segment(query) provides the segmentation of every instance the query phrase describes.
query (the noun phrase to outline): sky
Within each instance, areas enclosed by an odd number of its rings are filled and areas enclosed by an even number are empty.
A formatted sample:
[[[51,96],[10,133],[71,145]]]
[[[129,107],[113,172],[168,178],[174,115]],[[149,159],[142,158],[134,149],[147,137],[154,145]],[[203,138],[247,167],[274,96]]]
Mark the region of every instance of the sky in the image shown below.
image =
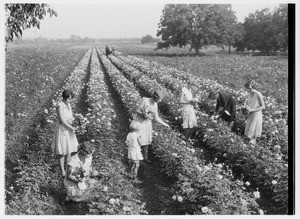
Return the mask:
[[[72,35],[76,35],[81,37],[98,38],[127,38],[136,37],[140,38],[148,34],[155,37],[157,32],[164,4],[169,2],[157,1],[148,2],[142,1],[138,2],[126,1],[122,1],[122,4],[112,0],[112,3],[100,1],[100,3],[88,1],[88,4],[84,1],[75,1],[75,3],[70,3],[65,1],[52,3],[48,0],[48,4],[58,13],[57,17],[47,15],[45,19],[41,21],[40,29],[33,28],[28,29],[23,32],[23,38],[29,38],[44,37],[49,39],[68,38]],[[253,3],[248,3],[244,4],[238,3],[233,3],[232,8],[236,13],[238,21],[243,22],[244,18],[250,13],[254,13],[256,10],[260,10],[266,7],[272,10],[280,5],[275,2],[277,1],[266,3],[265,0],[259,1],[252,1]],[[177,1],[180,3],[201,3],[206,1],[193,1],[191,2],[187,1]],[[223,3],[231,3],[229,2],[223,1]]]

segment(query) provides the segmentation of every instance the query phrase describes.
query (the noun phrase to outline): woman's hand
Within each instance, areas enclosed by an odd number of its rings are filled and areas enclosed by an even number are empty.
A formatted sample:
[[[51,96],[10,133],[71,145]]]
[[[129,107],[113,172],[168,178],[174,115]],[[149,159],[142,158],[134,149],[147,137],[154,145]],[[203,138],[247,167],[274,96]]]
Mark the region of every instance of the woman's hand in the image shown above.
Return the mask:
[[[249,113],[253,111],[252,110],[247,104],[246,109],[247,109]]]

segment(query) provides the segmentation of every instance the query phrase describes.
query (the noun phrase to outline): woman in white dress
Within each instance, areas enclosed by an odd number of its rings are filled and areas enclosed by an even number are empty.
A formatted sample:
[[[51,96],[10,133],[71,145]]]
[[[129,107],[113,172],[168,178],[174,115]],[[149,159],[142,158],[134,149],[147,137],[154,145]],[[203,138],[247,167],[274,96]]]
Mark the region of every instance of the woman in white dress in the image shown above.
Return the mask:
[[[245,84],[245,86],[248,92],[247,98],[246,107],[249,113],[246,123],[244,135],[248,137],[250,139],[249,143],[254,144],[256,143],[256,138],[261,136],[262,130],[262,110],[265,109],[265,105],[262,94],[258,91],[255,88],[255,82],[252,80]]]
[[[158,112],[158,108],[157,103],[160,102],[163,96],[161,92],[157,91],[153,91],[152,97],[148,98],[143,97],[141,102],[138,108],[136,115],[134,115],[134,121],[138,122],[140,127],[139,134],[141,137],[141,144],[142,153],[143,157],[146,162],[150,163],[149,159],[148,158],[148,149],[152,142],[152,130],[153,132],[152,121],[153,119],[169,129],[169,125],[167,124],[159,117]]]
[[[193,128],[197,126],[197,119],[195,113],[195,111],[193,105],[197,100],[194,98],[193,97],[192,91],[188,83],[186,85],[182,87],[180,100],[180,104],[184,105],[183,106],[182,111],[182,116],[183,122],[182,126],[184,130],[184,133],[186,141],[187,142],[189,138],[190,138],[192,134]]]
[[[56,110],[58,118],[58,122],[56,130],[55,139],[55,146],[54,150],[58,155],[58,159],[61,171],[63,178],[65,175],[65,161],[68,162],[71,156],[71,153],[76,152],[77,152],[78,148],[78,142],[75,133],[75,129],[72,125],[74,118],[72,112],[70,101],[72,98],[72,93],[68,90],[64,90],[62,93],[63,100],[57,105]]]

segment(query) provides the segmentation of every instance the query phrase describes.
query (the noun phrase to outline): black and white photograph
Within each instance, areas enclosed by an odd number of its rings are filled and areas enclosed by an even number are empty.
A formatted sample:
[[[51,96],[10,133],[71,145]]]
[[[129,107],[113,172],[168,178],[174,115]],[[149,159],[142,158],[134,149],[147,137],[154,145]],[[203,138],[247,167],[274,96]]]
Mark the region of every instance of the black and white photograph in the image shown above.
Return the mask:
[[[299,5],[292,1],[189,1],[157,1],[103,0],[53,1],[1,1],[1,38],[3,43],[1,50],[1,137],[2,141],[1,186],[2,195],[1,213],[4,217],[33,215],[44,216],[136,216],[141,217],[152,216],[205,216],[296,216],[299,212],[299,197],[297,171],[299,152],[297,148],[296,96],[297,91],[296,58],[298,53],[296,41],[296,28]]]

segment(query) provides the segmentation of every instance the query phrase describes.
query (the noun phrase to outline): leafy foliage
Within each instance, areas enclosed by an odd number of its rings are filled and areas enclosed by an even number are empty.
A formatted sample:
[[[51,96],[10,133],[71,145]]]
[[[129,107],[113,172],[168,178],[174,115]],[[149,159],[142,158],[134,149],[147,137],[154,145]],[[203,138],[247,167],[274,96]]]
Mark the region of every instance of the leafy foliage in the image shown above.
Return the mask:
[[[159,29],[156,36],[161,36],[163,41],[157,44],[157,48],[167,48],[170,46],[174,46],[178,45],[181,47],[190,44],[198,56],[199,50],[204,46],[217,43],[233,43],[236,38],[241,37],[242,30],[240,25],[237,25],[236,18],[233,11],[230,10],[230,5],[208,4],[167,4],[163,10],[163,14],[159,25]]]
[[[57,16],[58,14],[46,4],[5,4],[6,20],[5,27],[6,25],[6,33],[5,40],[8,44],[9,41],[13,41],[13,38],[22,36],[22,31],[31,27],[35,27],[40,28],[40,20],[44,19],[47,13],[51,16]]]
[[[269,52],[274,51],[280,50],[285,51],[288,47],[288,10],[287,5],[281,5],[272,12],[267,8],[260,10],[262,11],[257,10],[255,13],[251,13],[245,20],[244,25],[245,34],[244,45],[248,50],[259,50],[263,53],[269,54]]]

